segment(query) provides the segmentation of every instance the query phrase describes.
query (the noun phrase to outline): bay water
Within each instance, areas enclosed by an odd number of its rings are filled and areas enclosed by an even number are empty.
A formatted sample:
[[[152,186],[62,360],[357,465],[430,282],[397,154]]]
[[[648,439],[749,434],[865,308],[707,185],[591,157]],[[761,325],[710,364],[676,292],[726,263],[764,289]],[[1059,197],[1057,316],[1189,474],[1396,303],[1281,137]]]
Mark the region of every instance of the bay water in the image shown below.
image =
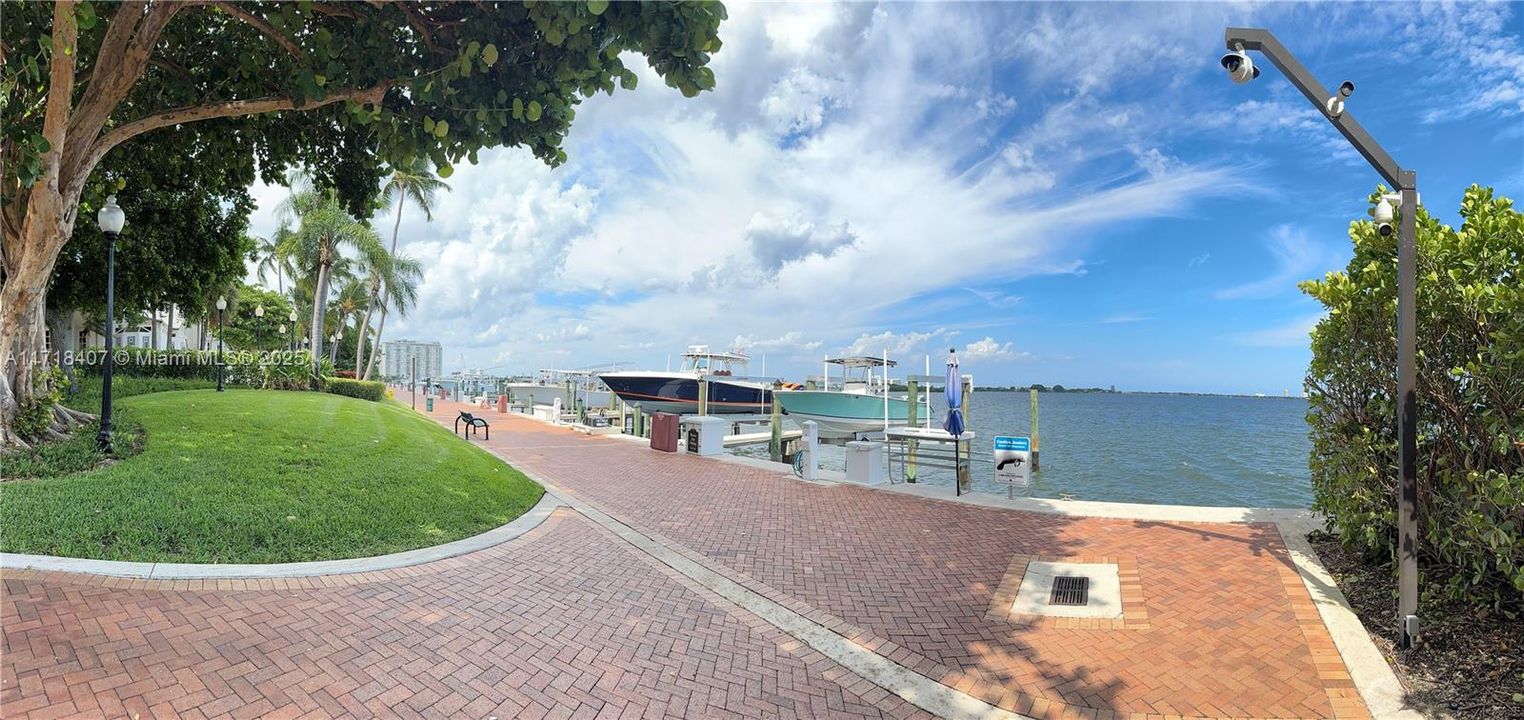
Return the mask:
[[[1034,473],[1029,495],[1036,497],[1104,501],[1186,505],[1306,508],[1312,503],[1308,463],[1310,447],[1306,422],[1307,400],[1300,398],[1111,393],[1063,393],[1039,392],[1040,470]],[[969,409],[968,429],[977,433],[971,474],[974,491],[1006,494],[1006,485],[995,482],[990,457],[994,435],[1025,436],[1030,434],[1030,401],[1028,391],[975,391]],[[842,447],[823,446],[821,467],[844,471],[846,454]],[[919,482],[951,487],[952,470],[922,469]],[[946,411],[941,392],[932,395],[932,424],[939,427]],[[743,454],[766,457],[766,447],[744,448]]]

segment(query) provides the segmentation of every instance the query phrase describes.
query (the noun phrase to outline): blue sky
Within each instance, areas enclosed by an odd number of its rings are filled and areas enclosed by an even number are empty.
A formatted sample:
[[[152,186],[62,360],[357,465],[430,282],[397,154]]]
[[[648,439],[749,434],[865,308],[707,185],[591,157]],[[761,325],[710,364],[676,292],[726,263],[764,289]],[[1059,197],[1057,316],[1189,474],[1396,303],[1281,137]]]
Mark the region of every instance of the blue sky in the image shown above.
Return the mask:
[[[1309,356],[1306,335],[1319,310],[1294,284],[1345,265],[1348,223],[1367,216],[1365,199],[1380,179],[1267,61],[1261,79],[1241,87],[1230,82],[1218,65],[1226,25],[1269,27],[1327,85],[1356,82],[1348,108],[1402,165],[1417,169],[1425,206],[1450,223],[1467,184],[1488,184],[1513,197],[1524,195],[1524,31],[1519,4],[730,4],[714,93],[688,101],[645,71],[638,90],[586,101],[568,143],[569,163],[551,172],[517,149],[485,152],[479,166],[458,168],[432,224],[415,213],[403,221],[402,248],[429,268],[419,307],[409,319],[388,322],[387,335],[443,341],[447,368],[480,367],[495,373],[616,362],[655,368],[693,342],[767,355],[767,373],[797,378],[818,370],[821,354],[885,351],[918,369],[923,355],[957,347],[980,384],[1116,385],[1118,389],[1297,393]],[[262,205],[253,229],[268,233],[280,188],[255,188]]]

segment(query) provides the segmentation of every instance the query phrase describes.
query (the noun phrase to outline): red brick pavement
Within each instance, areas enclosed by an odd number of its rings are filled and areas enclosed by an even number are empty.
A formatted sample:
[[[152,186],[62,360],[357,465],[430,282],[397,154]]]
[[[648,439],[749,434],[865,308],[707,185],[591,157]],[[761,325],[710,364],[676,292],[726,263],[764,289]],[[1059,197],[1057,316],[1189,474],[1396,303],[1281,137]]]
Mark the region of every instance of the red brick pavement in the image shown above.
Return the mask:
[[[0,717],[271,718],[311,717],[588,718],[711,717],[919,717],[918,709],[866,683],[773,627],[723,601],[573,512],[561,509],[540,528],[510,543],[458,558],[400,570],[297,580],[229,581],[145,581],[7,570],[3,579]]]
[[[845,486],[816,486],[760,469],[658,453],[626,441],[586,436],[521,418],[489,414],[495,430],[487,447],[581,499],[754,589],[931,677],[1012,710],[1042,716],[1365,717],[1365,709],[1272,523],[1174,523],[1062,517],[972,506]],[[1028,622],[990,610],[1019,556],[1080,558],[1122,563],[1131,575],[1123,597],[1126,622]],[[435,419],[447,425],[459,405],[436,401]]]

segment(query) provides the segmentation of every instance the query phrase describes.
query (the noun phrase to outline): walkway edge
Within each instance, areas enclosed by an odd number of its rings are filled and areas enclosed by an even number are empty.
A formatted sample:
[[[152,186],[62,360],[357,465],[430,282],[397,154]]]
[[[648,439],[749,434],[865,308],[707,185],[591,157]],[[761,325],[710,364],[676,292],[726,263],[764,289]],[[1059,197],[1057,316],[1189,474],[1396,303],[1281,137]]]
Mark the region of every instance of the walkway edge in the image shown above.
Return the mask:
[[[612,532],[621,539],[719,596],[803,642],[865,680],[938,717],[998,720],[1031,720],[1027,717],[1004,710],[907,668],[741,585],[721,574],[685,557],[673,549],[577,499],[532,473],[521,469],[527,476],[546,487],[548,494],[556,494],[564,504]]]
[[[159,580],[296,578],[360,573],[402,568],[446,559],[489,548],[517,538],[542,524],[562,502],[548,487],[539,502],[519,517],[503,525],[473,536],[435,546],[364,558],[269,564],[213,564],[128,562],[0,552],[0,569],[19,569]]]

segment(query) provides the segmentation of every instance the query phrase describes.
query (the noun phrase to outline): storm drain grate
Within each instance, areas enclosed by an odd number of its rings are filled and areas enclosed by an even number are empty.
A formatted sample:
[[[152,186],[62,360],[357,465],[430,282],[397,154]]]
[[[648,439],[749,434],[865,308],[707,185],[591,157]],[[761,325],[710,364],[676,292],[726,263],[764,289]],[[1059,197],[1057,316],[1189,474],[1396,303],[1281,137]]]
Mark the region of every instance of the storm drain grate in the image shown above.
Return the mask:
[[[1053,584],[1049,604],[1067,606],[1085,606],[1088,601],[1089,578],[1074,576],[1055,576]]]

